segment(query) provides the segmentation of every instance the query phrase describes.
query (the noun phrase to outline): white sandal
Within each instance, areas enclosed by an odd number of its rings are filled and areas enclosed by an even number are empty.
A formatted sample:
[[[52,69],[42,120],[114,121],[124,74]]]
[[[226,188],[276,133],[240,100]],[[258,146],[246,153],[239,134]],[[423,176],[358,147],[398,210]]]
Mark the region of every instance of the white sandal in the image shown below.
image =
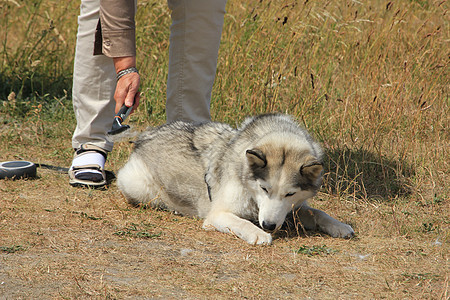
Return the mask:
[[[107,153],[104,149],[90,144],[82,144],[75,152],[72,164],[68,172],[69,176],[69,182],[72,186],[79,187],[90,187],[97,188],[105,186],[107,184],[106,175],[104,168],[105,160],[106,162]]]

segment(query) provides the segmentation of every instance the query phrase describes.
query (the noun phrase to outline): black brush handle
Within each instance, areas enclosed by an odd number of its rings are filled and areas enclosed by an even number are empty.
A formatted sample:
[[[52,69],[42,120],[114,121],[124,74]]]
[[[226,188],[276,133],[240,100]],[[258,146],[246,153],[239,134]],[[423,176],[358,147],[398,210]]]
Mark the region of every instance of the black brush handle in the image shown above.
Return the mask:
[[[133,108],[133,106],[128,107],[124,104],[120,109],[116,115],[115,116],[116,118],[120,118],[120,123],[124,121],[130,114]]]

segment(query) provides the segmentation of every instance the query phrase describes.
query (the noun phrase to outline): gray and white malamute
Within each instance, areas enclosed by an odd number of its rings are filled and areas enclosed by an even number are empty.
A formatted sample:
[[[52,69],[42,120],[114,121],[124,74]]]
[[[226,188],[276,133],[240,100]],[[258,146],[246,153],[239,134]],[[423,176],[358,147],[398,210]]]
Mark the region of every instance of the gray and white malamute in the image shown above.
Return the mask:
[[[144,131],[135,143],[135,148],[126,164],[118,173],[117,184],[129,202],[135,205],[148,204],[154,207],[162,207],[183,214],[204,218],[203,228],[234,234],[251,244],[270,244],[272,240],[270,233],[280,228],[291,211],[299,209],[298,215],[304,228],[320,230],[333,236],[347,238],[354,235],[354,231],[349,225],[339,222],[322,211],[310,208],[305,201],[315,195],[322,181],[322,150],[306,131],[288,116],[280,114],[269,114],[247,119],[237,130],[227,125],[213,122],[200,124],[195,124],[179,121]],[[256,226],[252,221],[257,221],[261,227]]]

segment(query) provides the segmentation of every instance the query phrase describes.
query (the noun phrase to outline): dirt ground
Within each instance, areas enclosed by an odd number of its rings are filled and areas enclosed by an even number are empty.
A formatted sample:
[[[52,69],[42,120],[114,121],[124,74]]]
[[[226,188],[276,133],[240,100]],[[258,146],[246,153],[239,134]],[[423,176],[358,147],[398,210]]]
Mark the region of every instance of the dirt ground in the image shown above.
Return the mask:
[[[333,216],[352,225],[356,232],[356,237],[350,240],[336,239],[318,233],[297,231],[293,228],[278,232],[271,246],[252,246],[234,236],[201,230],[202,221],[151,209],[134,208],[128,205],[113,181],[107,190],[95,190],[72,188],[68,183],[67,175],[51,170],[38,168],[38,178],[30,180],[0,180],[0,299],[211,299],[384,299],[448,299],[449,249],[448,236],[448,204],[445,200],[428,203],[417,201],[365,201],[321,192],[311,202],[312,206],[324,210]],[[61,165],[70,160],[71,153],[54,152],[52,145],[30,158],[44,163],[51,157]],[[23,158],[28,149],[18,146],[0,154],[2,162],[12,157]],[[109,170],[117,170],[124,161],[113,156],[109,161]]]
[[[320,193],[313,205],[353,225],[358,236],[351,240],[334,239],[317,233],[297,234],[293,231],[279,233],[271,246],[252,246],[231,235],[201,230],[201,220],[178,216],[168,212],[128,207],[114,183],[105,191],[72,188],[68,185],[67,176],[50,170],[38,169],[39,179],[0,182],[0,299],[81,299],[85,298],[132,299],[162,298],[167,299],[237,298],[252,299],[362,299],[448,299],[448,227],[438,233],[414,234],[413,238],[398,232],[399,222],[405,222],[392,214],[401,208],[384,204],[370,205],[334,199],[328,195]],[[428,213],[445,213],[437,210]]]

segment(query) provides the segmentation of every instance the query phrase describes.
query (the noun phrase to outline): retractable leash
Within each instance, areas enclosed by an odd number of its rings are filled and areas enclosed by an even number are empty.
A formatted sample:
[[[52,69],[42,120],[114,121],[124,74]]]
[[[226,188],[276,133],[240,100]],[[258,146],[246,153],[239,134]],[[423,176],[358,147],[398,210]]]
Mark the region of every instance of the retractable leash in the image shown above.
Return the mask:
[[[15,179],[36,178],[37,176],[37,168],[41,168],[50,170],[55,171],[61,173],[68,173],[69,168],[62,167],[45,164],[35,163],[28,161],[7,161],[5,162],[0,162],[0,179],[10,179],[17,180]]]
[[[62,167],[51,165],[38,163],[34,163],[29,161],[7,161],[5,162],[0,162],[0,180],[3,179],[19,180],[22,179],[30,179],[37,178],[37,168],[45,169],[53,171],[58,173],[65,174],[70,170],[66,167]],[[111,181],[115,178],[115,174],[111,171],[105,170],[107,176],[107,180]]]
[[[36,170],[36,166],[34,163],[27,161],[8,161],[0,163],[0,179],[7,179],[5,178],[14,179],[31,178],[35,178],[37,174]]]

